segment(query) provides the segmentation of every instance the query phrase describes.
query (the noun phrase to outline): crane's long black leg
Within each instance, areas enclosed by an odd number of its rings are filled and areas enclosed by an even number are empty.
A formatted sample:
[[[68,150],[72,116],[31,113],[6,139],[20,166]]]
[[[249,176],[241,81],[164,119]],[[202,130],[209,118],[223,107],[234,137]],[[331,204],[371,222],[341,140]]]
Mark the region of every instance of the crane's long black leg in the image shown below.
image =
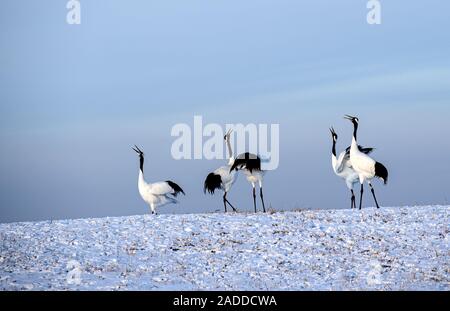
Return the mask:
[[[262,203],[263,208],[263,212],[266,213],[265,205],[264,201],[263,192],[262,186],[260,189],[260,195]]]
[[[353,189],[351,189],[351,195],[352,193],[351,200],[351,209],[355,208],[356,210],[356,200],[355,195]]]
[[[226,197],[227,193],[225,193],[224,197],[225,203],[229,204],[229,206],[234,210],[232,211],[237,212],[236,208],[234,208],[234,206],[230,203]]]
[[[226,206],[227,202],[226,204],[227,200],[226,197],[227,193],[225,192],[223,197],[223,201],[224,205],[225,213],[227,213],[227,204]]]
[[[227,200],[227,202],[233,210],[234,212],[238,212],[236,208]]]
[[[254,205],[254,209],[255,213],[257,212],[256,203],[256,191],[254,186],[253,189],[253,195]]]
[[[360,199],[360,203],[359,208],[361,211],[362,207],[362,203],[364,188],[363,190],[364,186],[363,188],[363,182],[361,185]]]
[[[371,190],[373,196],[376,204],[377,209],[378,208],[380,208],[376,197],[374,189],[371,183],[369,183]]]

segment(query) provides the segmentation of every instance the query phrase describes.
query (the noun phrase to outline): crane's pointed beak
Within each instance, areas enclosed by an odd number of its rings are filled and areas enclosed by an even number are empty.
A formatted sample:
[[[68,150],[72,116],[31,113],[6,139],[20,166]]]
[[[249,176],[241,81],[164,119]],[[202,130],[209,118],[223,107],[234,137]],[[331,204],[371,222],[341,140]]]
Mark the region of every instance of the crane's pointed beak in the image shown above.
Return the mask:
[[[349,115],[345,115],[344,118],[345,119],[349,120],[353,120],[355,118]]]
[[[232,131],[232,129],[229,129],[225,136],[224,135],[224,140],[225,140],[231,135]]]
[[[144,154],[140,149],[140,148],[135,145],[136,146],[132,147],[133,150],[140,155],[144,155]]]

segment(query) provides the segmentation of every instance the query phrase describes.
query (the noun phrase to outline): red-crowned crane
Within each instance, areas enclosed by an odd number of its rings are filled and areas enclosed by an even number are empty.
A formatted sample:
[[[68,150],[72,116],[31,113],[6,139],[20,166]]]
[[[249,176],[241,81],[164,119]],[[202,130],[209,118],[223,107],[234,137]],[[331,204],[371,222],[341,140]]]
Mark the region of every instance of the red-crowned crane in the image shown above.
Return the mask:
[[[362,207],[362,201],[364,189],[364,182],[367,181],[369,185],[377,207],[378,208],[380,207],[377,200],[374,189],[372,185],[371,180],[375,177],[380,178],[386,185],[388,181],[388,171],[386,167],[382,164],[376,161],[364,153],[359,150],[357,140],[357,133],[359,122],[359,118],[348,115],[344,118],[350,120],[353,124],[354,128],[351,147],[350,148],[350,160],[354,169],[358,175],[361,186],[361,193],[359,209],[363,208]]]
[[[140,163],[140,168],[138,180],[138,189],[140,194],[142,198],[151,208],[152,214],[156,214],[156,208],[172,203],[175,204],[179,202],[174,198],[180,193],[185,194],[182,188],[178,185],[172,181],[168,180],[168,181],[152,183],[147,183],[144,179],[144,172],[143,168],[144,164],[144,153],[136,146],[132,149],[139,155]]]
[[[223,201],[225,212],[227,212],[227,203],[235,212],[237,211],[233,205],[228,201],[227,196],[228,193],[231,189],[236,180],[237,174],[234,170],[229,171],[231,167],[234,163],[234,157],[231,146],[230,139],[232,131],[230,129],[224,137],[224,140],[227,145],[229,156],[228,164],[217,169],[213,172],[208,175],[204,183],[204,193],[208,192],[213,195],[217,189],[223,190]]]
[[[260,184],[259,185],[260,191],[260,196],[264,213],[266,212],[263,193],[263,180],[265,173],[261,168],[261,158],[258,156],[247,152],[240,155],[235,159],[234,163],[230,169],[230,172],[234,170],[242,170],[245,175],[248,182],[252,184],[253,192],[252,191],[253,197],[254,207],[255,213],[257,212],[256,201],[256,183]]]
[[[356,201],[354,192],[353,188],[354,184],[358,183],[359,179],[359,175],[353,168],[350,159],[350,147],[340,153],[338,157],[336,151],[336,145],[338,136],[333,127],[330,130],[332,137],[333,142],[331,155],[332,159],[332,166],[334,173],[345,181],[347,187],[351,192],[351,209],[356,208]],[[360,151],[366,154],[370,154],[373,150],[373,148],[365,148],[358,146]]]

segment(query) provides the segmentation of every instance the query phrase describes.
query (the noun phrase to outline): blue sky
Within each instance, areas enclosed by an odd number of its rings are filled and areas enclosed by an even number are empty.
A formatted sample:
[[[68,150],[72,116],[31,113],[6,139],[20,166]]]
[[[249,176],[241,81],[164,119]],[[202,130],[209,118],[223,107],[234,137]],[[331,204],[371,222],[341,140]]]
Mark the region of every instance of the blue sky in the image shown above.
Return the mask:
[[[281,133],[280,168],[266,176],[266,201],[276,209],[309,208],[348,208],[349,200],[345,186],[331,171],[329,126],[333,125],[339,133],[339,150],[350,143],[351,125],[342,118],[343,114],[355,114],[361,118],[360,139],[362,144],[377,147],[374,157],[391,169],[391,182],[386,188],[377,182],[376,187],[382,205],[448,203],[449,156],[450,78],[450,36],[449,3],[441,1],[382,1],[382,25],[375,26],[366,24],[366,1],[263,1],[124,1],[110,0],[82,1],[82,24],[75,26],[66,24],[66,0],[36,1],[8,0],[2,2],[0,16],[0,221],[10,221],[140,214],[148,211],[136,190],[138,162],[130,148],[134,143],[142,146],[148,156],[146,171],[148,181],[173,179],[181,184],[189,195],[179,205],[165,208],[160,212],[203,212],[221,209],[220,198],[203,196],[202,184],[206,174],[221,165],[223,161],[173,161],[170,155],[172,125],[180,122],[192,124],[194,115],[202,115],[207,123],[279,123]],[[251,190],[242,175],[229,198],[240,210],[251,210]],[[371,197],[367,195],[365,203],[372,205]]]

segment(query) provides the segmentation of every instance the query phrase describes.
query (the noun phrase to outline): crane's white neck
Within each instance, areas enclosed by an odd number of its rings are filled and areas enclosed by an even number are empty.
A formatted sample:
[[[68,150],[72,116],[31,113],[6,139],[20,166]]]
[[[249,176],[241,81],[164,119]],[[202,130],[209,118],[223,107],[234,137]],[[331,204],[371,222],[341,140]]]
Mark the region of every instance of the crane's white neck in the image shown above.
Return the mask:
[[[353,136],[352,141],[351,147],[351,151],[359,151],[357,140],[355,136]]]
[[[337,161],[337,159],[335,155],[333,153],[332,155],[332,166],[335,173],[336,173]]]
[[[230,139],[228,139],[230,138],[226,139],[227,148],[228,150],[228,154],[229,158],[228,165],[232,166],[235,160],[233,152],[231,145]]]
[[[140,171],[139,169],[138,184],[139,191],[141,191],[146,188],[145,187],[147,184],[144,178],[144,175],[141,169]]]
[[[228,161],[228,165],[231,166],[234,164],[235,158],[234,157],[230,157]]]
[[[231,143],[229,139],[226,140],[226,141],[228,152],[229,159],[232,159],[234,157],[233,152],[231,145]]]

